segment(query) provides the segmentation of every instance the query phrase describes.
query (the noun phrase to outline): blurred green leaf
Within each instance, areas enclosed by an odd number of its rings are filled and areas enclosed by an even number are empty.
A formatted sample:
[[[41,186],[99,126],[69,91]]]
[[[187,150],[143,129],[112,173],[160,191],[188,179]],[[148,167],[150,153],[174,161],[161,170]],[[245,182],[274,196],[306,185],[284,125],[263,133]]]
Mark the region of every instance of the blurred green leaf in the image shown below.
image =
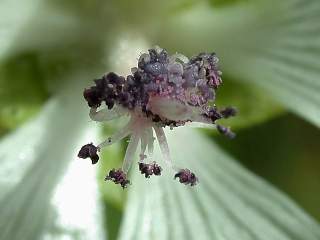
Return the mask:
[[[20,32],[25,25],[27,21],[35,15],[39,5],[41,1],[39,0],[27,0],[22,2],[18,0],[2,0],[0,3],[0,13],[1,17],[0,24],[0,61],[7,55],[11,48],[14,41],[17,37]],[[19,11],[17,10],[19,7]]]
[[[118,186],[113,184],[107,184],[104,180],[105,176],[107,175],[108,171],[114,168],[120,167],[123,159],[123,150],[121,144],[116,144],[107,148],[102,152],[99,170],[98,179],[100,189],[103,197],[106,202],[110,205],[122,212],[126,199],[126,192]]]
[[[114,205],[109,202],[105,202],[105,211],[104,215],[106,224],[105,225],[105,229],[107,233],[107,239],[117,239],[118,234],[120,226],[122,221],[123,211],[116,207],[114,207]]]
[[[14,127],[26,119],[34,113],[37,107],[36,106],[39,102],[39,100],[45,98],[46,93],[42,91],[40,95],[38,90],[42,88],[43,84],[32,84],[36,81],[39,81],[39,77],[34,75],[33,61],[27,62],[25,58],[21,60],[15,65],[19,67],[11,71],[9,76],[5,76],[13,65],[12,62],[7,62],[6,64],[2,65],[3,60],[9,55],[18,36],[25,26],[28,21],[36,14],[39,5],[41,1],[35,0],[28,0],[23,2],[14,0],[3,0],[0,4],[0,13],[1,17],[0,24],[0,110],[0,130],[3,131]],[[17,75],[22,76],[24,82],[28,81],[28,84],[19,84],[24,86],[22,89],[12,89]],[[28,104],[15,105],[17,101],[13,96],[17,97],[21,96],[22,98],[26,96],[25,92],[29,94]],[[25,74],[27,70],[31,65],[33,75]],[[5,84],[5,80],[9,80],[11,84]],[[26,102],[26,97],[21,101]]]
[[[26,120],[38,111],[41,105],[48,97],[48,92],[45,85],[42,81],[43,79],[43,75],[38,65],[37,57],[33,54],[25,54],[17,58],[8,60],[0,66],[0,128],[7,129],[11,129],[15,127]]]
[[[222,70],[235,79],[244,81],[247,85],[254,84],[263,88],[268,95],[302,117],[319,127],[320,123],[320,82],[317,78],[320,74],[319,60],[320,50],[320,2],[316,0],[301,1],[297,0],[288,0],[284,1],[252,1],[228,7],[229,8],[210,9],[208,5],[202,4],[190,10],[161,22],[158,27],[160,31],[154,36],[153,41],[165,47],[169,47],[175,51],[185,52],[191,55],[201,51],[216,51],[220,57]]]
[[[168,132],[168,140],[171,147],[173,158],[179,167],[190,167],[199,176],[199,184],[193,188],[183,186],[172,178],[174,173],[166,168],[163,176],[146,179],[136,171],[130,191],[128,201],[128,205],[125,212],[125,219],[121,229],[120,240],[139,239],[202,239],[263,239],[267,240],[276,239],[316,240],[320,238],[320,226],[287,197],[265,182],[242,167],[199,132],[184,128]],[[158,149],[154,156],[155,161],[162,158]]]
[[[224,7],[235,4],[240,2],[247,1],[251,1],[249,0],[209,0],[209,1],[213,7]]]
[[[29,104],[24,106],[22,105],[14,106],[12,105],[7,107],[7,106],[2,107],[0,111],[0,129],[3,129],[3,131],[9,131],[13,129],[27,120],[33,116],[39,111],[40,107],[39,105],[29,105]]]
[[[0,12],[2,16],[0,23],[1,28],[0,37],[0,108],[11,109],[4,112],[0,110],[0,122],[5,123],[14,118],[6,113],[19,111],[28,112],[29,108],[34,109],[34,105],[40,105],[60,88],[60,84],[65,80],[64,76],[78,69],[87,68],[97,68],[97,66],[106,65],[104,56],[108,50],[106,46],[112,38],[112,26],[110,21],[102,23],[102,18],[108,11],[112,12],[112,9],[108,9],[105,4],[83,1],[83,3],[77,2],[77,8],[69,9],[66,2],[43,1],[31,0],[22,5],[17,1],[1,1],[0,6]],[[7,128],[6,123],[1,126]],[[23,9],[17,12],[18,7]],[[22,122],[21,117],[17,122]]]
[[[76,159],[77,149],[84,143],[79,143],[79,139],[96,138],[95,131],[88,127],[88,117],[85,105],[80,104],[82,96],[78,94],[85,85],[91,74],[85,73],[79,73],[65,79],[65,83],[57,95],[48,102],[39,116],[3,139],[0,144],[0,156],[1,160],[0,167],[0,239],[52,239],[103,239],[102,219],[100,215],[98,189],[93,168],[88,167],[91,163]],[[74,160],[70,166],[70,160]]]

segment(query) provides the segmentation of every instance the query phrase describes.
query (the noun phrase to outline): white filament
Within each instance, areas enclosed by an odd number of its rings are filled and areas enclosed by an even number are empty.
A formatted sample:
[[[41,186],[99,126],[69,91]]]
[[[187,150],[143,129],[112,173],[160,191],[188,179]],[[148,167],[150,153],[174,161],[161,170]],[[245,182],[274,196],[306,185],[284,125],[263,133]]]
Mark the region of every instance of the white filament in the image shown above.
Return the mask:
[[[126,174],[130,168],[130,167],[132,164],[133,159],[135,155],[135,154],[138,144],[140,137],[140,135],[136,132],[134,132],[131,137],[127,148],[126,151],[124,160],[123,164],[122,169]]]
[[[98,145],[98,148],[100,148],[111,145],[116,142],[119,141],[129,135],[132,131],[132,119],[125,127],[120,130],[110,137],[109,137],[103,142]]]
[[[153,135],[153,130],[152,128],[148,128],[146,131],[148,132],[147,136],[148,142],[148,150],[149,158],[152,158],[153,153],[154,149],[154,141],[155,139]]]
[[[143,161],[146,157],[145,153],[148,143],[147,133],[147,129],[144,129],[141,134],[141,144],[140,157],[140,161]]]
[[[114,106],[113,109],[110,109],[104,108],[98,111],[97,112],[97,108],[91,108],[90,111],[89,115],[92,120],[95,121],[99,122],[108,121],[118,118],[124,115],[126,112],[124,109],[118,106]]]
[[[176,169],[173,164],[172,160],[170,156],[170,153],[166,137],[164,132],[162,128],[157,126],[152,127],[154,128],[157,138],[159,143],[160,149],[163,155],[163,157],[165,161],[168,166],[174,169]]]
[[[144,161],[144,159],[146,159],[148,158],[150,161],[152,158],[154,147],[154,142],[153,131],[151,127],[148,127],[144,129],[141,134],[141,148],[140,157],[140,161]],[[148,155],[149,156],[145,155],[145,152],[147,147],[148,147]]]

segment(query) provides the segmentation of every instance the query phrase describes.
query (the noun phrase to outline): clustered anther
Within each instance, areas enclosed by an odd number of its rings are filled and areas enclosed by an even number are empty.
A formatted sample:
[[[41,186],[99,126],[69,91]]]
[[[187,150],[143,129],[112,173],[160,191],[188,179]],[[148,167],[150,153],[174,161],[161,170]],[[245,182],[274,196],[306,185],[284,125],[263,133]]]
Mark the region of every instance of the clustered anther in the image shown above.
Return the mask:
[[[143,174],[144,174],[146,178],[150,178],[151,175],[155,175],[157,176],[161,175],[162,168],[156,163],[155,162],[151,163],[148,164],[148,163],[139,162],[139,169],[142,175]]]
[[[122,172],[124,171],[120,169],[117,170],[113,169],[111,170],[110,170],[109,174],[105,177],[105,181],[109,180],[114,182],[116,184],[120,184],[122,188],[126,188],[129,183],[130,185],[130,181],[127,178],[127,177],[126,173]]]
[[[192,172],[188,169],[182,169],[177,173],[175,174],[174,179],[179,178],[179,182],[184,184],[186,185],[190,184],[190,186],[193,186],[197,184],[198,180],[198,179],[193,172]]]

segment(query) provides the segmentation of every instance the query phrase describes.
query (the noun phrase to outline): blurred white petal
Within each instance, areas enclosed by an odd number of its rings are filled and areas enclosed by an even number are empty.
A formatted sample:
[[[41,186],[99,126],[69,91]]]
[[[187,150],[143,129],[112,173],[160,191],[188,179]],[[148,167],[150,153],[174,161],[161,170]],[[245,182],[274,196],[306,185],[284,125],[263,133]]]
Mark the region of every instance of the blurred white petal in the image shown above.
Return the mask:
[[[83,141],[96,138],[96,130],[89,128],[89,117],[85,104],[81,104],[81,93],[85,81],[90,78],[89,74],[80,73],[64,80],[66,84],[58,95],[50,100],[36,119],[29,122],[5,138],[0,144],[0,184],[1,188],[0,203],[0,239],[18,240],[23,239],[104,239],[102,228],[101,208],[98,201],[98,195],[94,169],[90,162],[77,159],[77,152]]]
[[[171,169],[164,168],[162,176],[145,179],[143,175],[139,174],[138,169],[131,169],[134,173],[123,224],[121,229],[120,240],[127,240],[168,239],[227,240],[269,240],[273,239],[282,240],[320,240],[320,225],[303,211],[290,199],[263,180],[246,170],[206,137],[193,129],[183,127],[166,132],[173,160],[181,168],[190,168],[199,178],[199,183],[194,187],[181,185],[178,181],[173,179],[174,173]],[[161,164],[162,156],[158,147],[156,147],[153,159]]]

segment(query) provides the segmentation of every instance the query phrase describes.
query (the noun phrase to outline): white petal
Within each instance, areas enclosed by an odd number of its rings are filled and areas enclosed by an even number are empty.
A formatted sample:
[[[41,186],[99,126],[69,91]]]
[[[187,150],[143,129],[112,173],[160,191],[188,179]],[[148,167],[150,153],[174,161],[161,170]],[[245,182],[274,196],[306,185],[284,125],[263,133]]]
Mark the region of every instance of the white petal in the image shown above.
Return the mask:
[[[119,240],[144,240],[148,239],[159,240],[179,239],[216,240],[293,240],[320,240],[320,229],[318,223],[304,212],[286,196],[265,181],[248,171],[215,144],[202,134],[189,128],[178,128],[174,131],[167,131],[169,141],[172,148],[172,155],[177,164],[194,170],[201,182],[194,188],[182,186],[178,181],[174,182],[172,172],[164,170],[161,178],[151,178],[152,184],[141,177],[137,170],[133,178],[134,183],[129,190],[128,202],[120,232]],[[154,154],[158,159],[162,156],[157,147]]]
[[[55,239],[74,239],[74,233],[80,233],[84,239],[101,239],[104,232],[100,232],[101,228],[102,218],[98,216],[98,202],[94,171],[87,172],[80,177],[79,182],[74,180],[74,174],[78,174],[82,164],[88,165],[88,161],[81,161],[77,159],[76,154],[85,133],[92,132],[93,128],[88,128],[85,111],[79,103],[77,98],[69,94],[65,96],[60,96],[51,100],[44,108],[39,116],[23,126],[3,140],[0,144],[1,165],[0,170],[0,184],[1,188],[0,195],[0,239],[42,239],[46,240]],[[73,191],[79,188],[83,191],[89,191],[91,195],[83,198]],[[70,161],[75,161],[70,169],[64,173]],[[75,212],[77,206],[88,211]],[[84,179],[88,181],[86,186],[81,185]],[[70,201],[74,202],[74,209],[70,208]],[[80,224],[81,218],[85,221],[88,225]],[[63,175],[65,180],[61,184],[59,180]],[[69,188],[73,189],[72,196],[66,197],[71,192]],[[55,200],[50,199],[53,195]]]

